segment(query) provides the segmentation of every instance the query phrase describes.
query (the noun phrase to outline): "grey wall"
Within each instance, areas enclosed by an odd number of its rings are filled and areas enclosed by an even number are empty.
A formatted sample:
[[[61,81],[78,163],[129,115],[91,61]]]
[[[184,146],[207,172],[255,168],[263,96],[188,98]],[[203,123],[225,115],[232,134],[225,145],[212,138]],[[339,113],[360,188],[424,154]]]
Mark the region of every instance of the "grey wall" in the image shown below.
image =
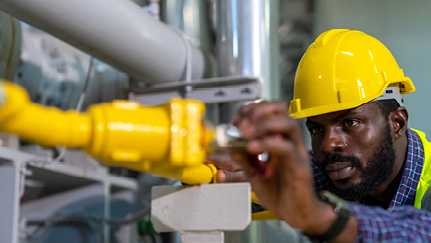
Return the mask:
[[[406,76],[410,77],[416,87],[416,92],[403,96],[404,101],[410,115],[409,122],[409,126],[423,131],[428,134],[428,140],[431,140],[431,95],[428,95],[431,91],[431,0],[363,0],[359,1],[347,0],[316,0],[315,11],[315,22],[314,37],[316,37],[322,32],[334,28],[343,28],[360,30],[375,37],[384,43],[392,52]]]

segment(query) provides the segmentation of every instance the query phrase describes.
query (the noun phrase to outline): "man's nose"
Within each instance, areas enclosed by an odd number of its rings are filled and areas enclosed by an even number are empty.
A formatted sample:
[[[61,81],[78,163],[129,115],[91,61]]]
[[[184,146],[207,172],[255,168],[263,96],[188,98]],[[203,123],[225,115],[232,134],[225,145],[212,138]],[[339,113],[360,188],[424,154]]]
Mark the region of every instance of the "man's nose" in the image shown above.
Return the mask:
[[[321,146],[321,150],[325,153],[330,154],[336,152],[341,152],[346,148],[345,139],[345,138],[342,132],[339,128],[335,127],[333,127],[325,129],[324,136]]]

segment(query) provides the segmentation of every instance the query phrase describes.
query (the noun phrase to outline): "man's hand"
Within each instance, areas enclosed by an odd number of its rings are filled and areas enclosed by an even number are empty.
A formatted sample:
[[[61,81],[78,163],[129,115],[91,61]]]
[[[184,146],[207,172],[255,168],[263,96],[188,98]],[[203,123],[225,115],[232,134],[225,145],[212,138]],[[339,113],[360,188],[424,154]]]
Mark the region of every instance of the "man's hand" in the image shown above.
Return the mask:
[[[240,182],[244,182],[248,181],[244,171],[239,163],[232,160],[231,156],[227,153],[217,153],[207,157],[207,162],[214,165],[218,170],[216,176],[216,181],[217,183]]]
[[[235,148],[231,150],[233,159],[241,163],[252,185],[253,190],[265,207],[294,227],[304,229],[313,216],[318,201],[313,188],[313,180],[308,152],[303,142],[301,130],[297,122],[288,116],[286,104],[282,103],[253,103],[241,108],[231,122],[243,133],[243,139],[249,142],[246,148]],[[267,152],[270,158],[265,162],[258,162],[257,155]]]
[[[242,132],[244,140],[248,141],[246,148],[231,148],[231,155],[234,160],[240,162],[251,184],[254,191],[264,206],[293,227],[298,228],[309,234],[318,235],[325,233],[335,219],[336,215],[331,205],[318,199],[313,186],[313,178],[309,153],[303,141],[302,131],[299,123],[287,114],[287,106],[283,103],[255,103],[242,107],[231,122]],[[257,156],[263,153],[269,153],[268,161],[264,162],[257,160]]]

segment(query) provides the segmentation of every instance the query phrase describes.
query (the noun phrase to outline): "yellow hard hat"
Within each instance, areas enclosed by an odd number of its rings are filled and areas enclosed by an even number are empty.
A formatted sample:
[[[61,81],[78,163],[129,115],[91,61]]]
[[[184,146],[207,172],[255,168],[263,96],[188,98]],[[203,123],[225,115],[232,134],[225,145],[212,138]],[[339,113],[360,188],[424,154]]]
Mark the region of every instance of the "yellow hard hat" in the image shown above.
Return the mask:
[[[406,77],[389,50],[377,39],[360,31],[341,29],[334,29],[322,33],[309,47],[302,58],[298,66],[295,78],[294,97],[289,106],[289,112],[295,119],[304,118],[357,107],[374,99],[381,97],[388,87],[399,87],[399,94],[405,94],[414,92],[415,88],[410,78]]]

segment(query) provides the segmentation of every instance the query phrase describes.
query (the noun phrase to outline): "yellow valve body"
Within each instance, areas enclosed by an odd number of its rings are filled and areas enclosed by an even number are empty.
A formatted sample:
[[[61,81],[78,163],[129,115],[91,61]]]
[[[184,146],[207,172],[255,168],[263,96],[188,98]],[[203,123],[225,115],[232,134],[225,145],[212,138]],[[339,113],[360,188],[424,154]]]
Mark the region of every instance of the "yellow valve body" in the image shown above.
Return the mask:
[[[204,104],[195,100],[172,99],[169,103],[155,107],[146,107],[130,101],[114,101],[113,103],[90,106],[89,112],[93,120],[93,133],[91,146],[85,148],[89,154],[111,165],[117,165],[140,171],[147,172],[181,181],[188,184],[210,183],[217,170],[210,165],[205,165],[206,150],[208,138],[212,133],[205,130],[202,123],[202,119],[205,108]]]
[[[111,163],[114,162],[138,162],[146,159],[154,161],[159,161],[167,158],[167,153],[169,150],[169,138],[170,132],[169,128],[170,124],[168,114],[163,108],[157,107],[142,107],[138,103],[125,101],[115,101],[115,102],[91,106],[88,111],[92,118],[92,122],[93,132],[91,145],[85,148],[89,154],[105,162]]]
[[[211,183],[217,170],[214,166],[204,164],[208,143],[212,140],[213,132],[204,127],[202,120],[205,108],[204,104],[196,100],[172,99],[169,103],[155,107],[146,107],[130,101],[117,101],[110,103],[93,105],[86,113],[77,113],[73,111],[64,111],[54,108],[48,108],[37,104],[31,103],[25,90],[18,85],[2,81],[0,85],[0,130],[16,134],[25,140],[47,146],[81,147],[94,157],[110,165],[124,166],[128,168],[178,180],[188,184]]]
[[[148,107],[142,106],[137,103],[128,101],[114,101],[113,103],[97,105],[90,107],[89,112],[93,120],[93,127],[94,127],[91,146],[86,148],[88,153],[106,162],[122,162],[127,163],[148,160],[152,162],[167,161],[173,165],[181,166],[201,164],[205,159],[205,144],[203,144],[203,136],[206,134],[202,126],[202,118],[204,111],[204,104],[197,101],[178,99],[172,99],[170,103],[156,107]]]

